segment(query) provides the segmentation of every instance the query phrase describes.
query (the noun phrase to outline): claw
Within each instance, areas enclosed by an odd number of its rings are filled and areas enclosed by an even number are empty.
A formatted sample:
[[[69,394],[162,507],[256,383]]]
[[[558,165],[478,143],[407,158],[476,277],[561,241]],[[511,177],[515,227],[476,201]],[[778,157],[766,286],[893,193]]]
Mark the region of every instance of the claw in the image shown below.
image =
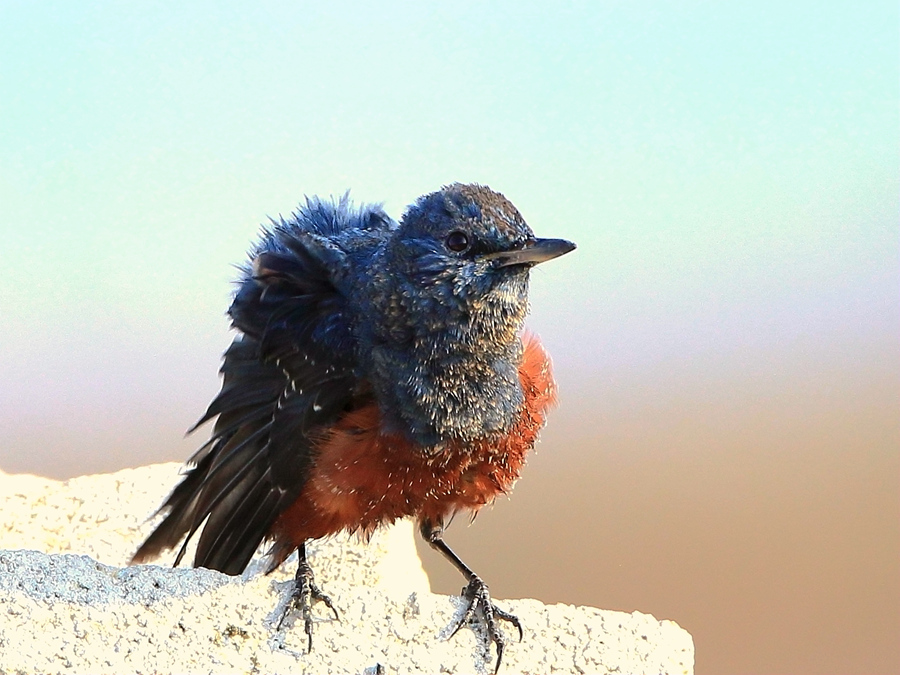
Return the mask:
[[[506,645],[506,639],[499,627],[497,619],[501,619],[510,622],[517,628],[520,642],[524,635],[520,620],[514,615],[499,608],[494,604],[490,596],[487,584],[477,576],[473,576],[468,585],[462,589],[462,596],[468,600],[468,605],[462,617],[449,637],[453,637],[462,627],[470,622],[479,610],[484,622],[490,641],[496,645],[497,653],[497,659],[494,670],[494,675],[498,673],[501,664],[503,652]]]
[[[489,637],[488,654],[491,641],[496,645],[497,653],[494,675],[499,672],[506,640],[496,621],[501,619],[511,623],[518,629],[520,642],[524,635],[522,625],[517,617],[496,607],[491,600],[488,587],[450,548],[441,537],[444,526],[443,519],[433,520],[429,518],[422,518],[419,523],[420,531],[425,541],[450,561],[464,576],[469,582],[462,590],[462,594],[468,601],[465,612],[450,637],[456,634],[462,626],[470,622],[479,608]]]
[[[276,630],[280,630],[283,623],[292,609],[299,609],[304,622],[305,632],[308,638],[308,652],[312,652],[313,625],[311,608],[315,601],[322,601],[334,614],[335,620],[339,620],[339,615],[330,597],[323,593],[315,583],[312,570],[303,560],[300,564],[294,580],[291,596],[285,606],[277,625]]]

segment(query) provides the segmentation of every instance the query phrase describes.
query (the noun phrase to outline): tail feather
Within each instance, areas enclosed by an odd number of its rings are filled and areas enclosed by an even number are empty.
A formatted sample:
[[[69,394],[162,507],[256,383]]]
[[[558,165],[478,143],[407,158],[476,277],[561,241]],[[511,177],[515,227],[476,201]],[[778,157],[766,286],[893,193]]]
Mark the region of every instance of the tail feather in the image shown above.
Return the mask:
[[[274,488],[269,471],[259,475],[246,477],[243,483],[224,500],[210,517],[208,525],[200,536],[197,552],[197,560],[199,565],[219,570],[227,574],[238,574],[246,567],[263,538],[260,534],[268,533],[272,524],[284,508],[287,494]]]

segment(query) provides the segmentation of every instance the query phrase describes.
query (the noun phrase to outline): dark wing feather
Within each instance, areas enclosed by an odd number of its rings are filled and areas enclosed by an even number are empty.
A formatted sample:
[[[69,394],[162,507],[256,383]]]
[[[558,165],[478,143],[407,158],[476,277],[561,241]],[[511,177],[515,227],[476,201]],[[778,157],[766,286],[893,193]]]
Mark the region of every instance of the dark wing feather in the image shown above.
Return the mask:
[[[241,333],[224,354],[222,389],[194,428],[217,417],[210,440],[191,457],[192,467],[161,508],[166,517],[135,554],[134,561],[143,561],[184,541],[175,564],[180,560],[189,539],[202,528],[193,564],[239,575],[268,534],[276,518],[299,497],[310,471],[315,430],[335,421],[351,405],[358,388],[353,340],[344,297],[334,282],[341,265],[341,251],[326,236],[364,221],[363,228],[375,229],[371,222],[390,223],[382,214],[374,218],[370,212],[350,213],[344,200],[338,206],[312,202],[290,223],[281,222],[262,239],[230,310],[234,325]]]

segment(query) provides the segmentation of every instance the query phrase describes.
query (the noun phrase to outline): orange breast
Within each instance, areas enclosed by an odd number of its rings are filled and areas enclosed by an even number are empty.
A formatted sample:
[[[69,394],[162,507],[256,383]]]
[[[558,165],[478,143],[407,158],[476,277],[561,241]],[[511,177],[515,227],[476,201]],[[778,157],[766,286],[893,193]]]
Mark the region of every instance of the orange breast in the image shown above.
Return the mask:
[[[326,536],[344,529],[369,533],[380,524],[411,515],[440,522],[459,510],[476,510],[512,488],[545,420],[546,411],[555,401],[555,388],[548,356],[535,336],[526,333],[519,373],[524,393],[524,404],[517,421],[508,434],[468,443],[451,443],[437,454],[426,454],[400,435],[380,433],[380,412],[375,404],[347,414],[322,437],[310,477],[301,495],[279,518],[273,527],[274,555],[285,557],[305,540]]]

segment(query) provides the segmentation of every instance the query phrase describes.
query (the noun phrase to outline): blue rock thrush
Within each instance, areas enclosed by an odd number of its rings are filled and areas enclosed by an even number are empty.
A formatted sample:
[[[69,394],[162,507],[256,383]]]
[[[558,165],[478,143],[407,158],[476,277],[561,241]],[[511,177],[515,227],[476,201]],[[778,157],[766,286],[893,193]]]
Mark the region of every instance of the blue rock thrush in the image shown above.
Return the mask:
[[[316,585],[306,557],[306,542],[346,530],[370,533],[378,526],[410,515],[417,519],[422,537],[465,575],[467,610],[455,630],[478,617],[497,648],[496,673],[506,644],[497,619],[513,623],[522,639],[520,620],[492,604],[487,585],[443,541],[444,526],[457,511],[475,511],[512,488],[556,395],[548,357],[535,337],[523,332],[530,268],[576,248],[564,239],[537,239],[516,208],[504,196],[481,185],[454,184],[417,199],[397,224],[378,205],[354,209],[345,197],[338,203],[310,199],[287,221],[273,222],[252,252],[229,312],[238,335],[224,354],[222,388],[196,426],[217,418],[210,439],[190,459],[191,468],[160,509],[166,516],[133,557],[142,562],[184,541],[174,564],[182,559],[188,541],[202,527],[193,565],[240,575],[262,541],[269,540],[268,572],[297,550],[300,560],[290,603],[301,612],[312,649],[311,605],[321,600],[334,612],[331,600]]]

